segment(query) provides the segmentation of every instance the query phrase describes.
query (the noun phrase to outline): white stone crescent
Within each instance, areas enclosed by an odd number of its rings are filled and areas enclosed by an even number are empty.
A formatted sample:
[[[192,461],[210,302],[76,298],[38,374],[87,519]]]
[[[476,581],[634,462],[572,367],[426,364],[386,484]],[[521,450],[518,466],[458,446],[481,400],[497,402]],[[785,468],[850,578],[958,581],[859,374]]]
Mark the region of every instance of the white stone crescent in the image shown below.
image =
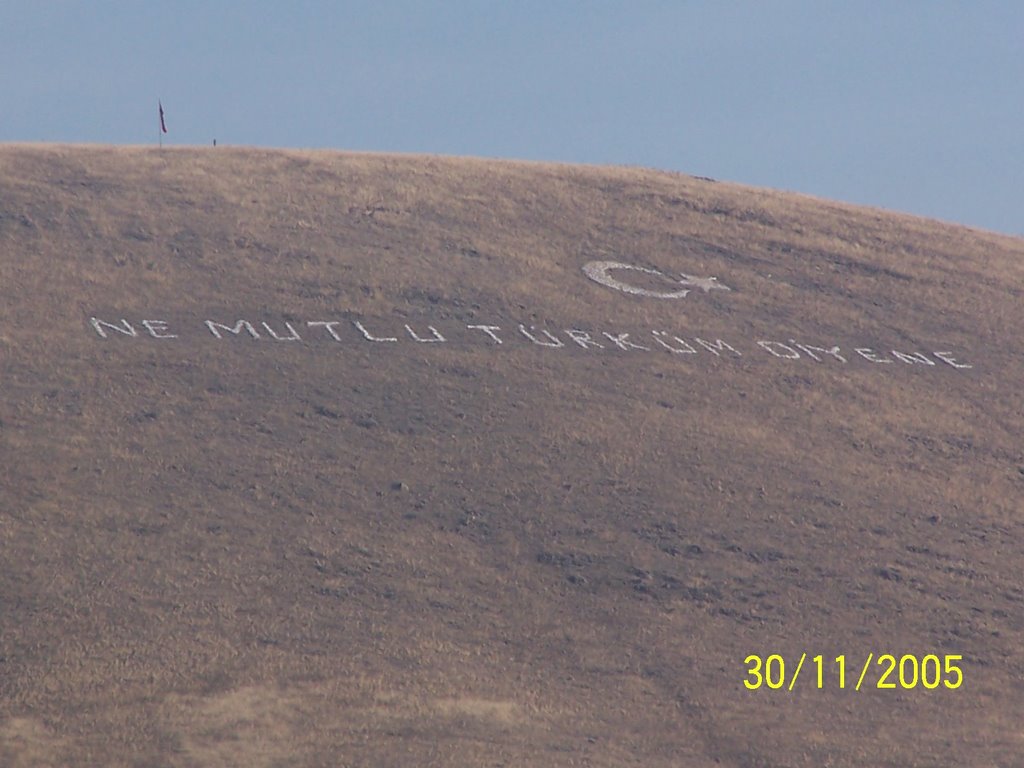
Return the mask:
[[[655,269],[613,261],[591,261],[583,266],[583,272],[589,278],[600,284],[629,294],[664,299],[677,299],[686,297],[693,288],[700,288],[706,293],[713,289],[722,290],[732,290],[728,287],[719,283],[715,277],[702,278],[680,273],[682,279],[677,281],[683,288],[676,290],[658,291],[631,285],[610,275],[610,270],[630,270],[661,277],[671,280],[672,279],[660,271]]]

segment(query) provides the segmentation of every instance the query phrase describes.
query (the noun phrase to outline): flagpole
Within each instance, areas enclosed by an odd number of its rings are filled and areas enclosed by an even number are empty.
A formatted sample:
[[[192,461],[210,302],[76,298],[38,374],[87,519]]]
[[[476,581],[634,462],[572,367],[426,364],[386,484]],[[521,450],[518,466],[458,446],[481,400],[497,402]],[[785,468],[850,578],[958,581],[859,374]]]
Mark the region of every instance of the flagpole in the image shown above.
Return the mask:
[[[157,126],[158,132],[158,142],[160,150],[162,150],[162,139],[163,129],[162,114]],[[158,115],[162,108],[162,104],[160,100],[158,100]]]

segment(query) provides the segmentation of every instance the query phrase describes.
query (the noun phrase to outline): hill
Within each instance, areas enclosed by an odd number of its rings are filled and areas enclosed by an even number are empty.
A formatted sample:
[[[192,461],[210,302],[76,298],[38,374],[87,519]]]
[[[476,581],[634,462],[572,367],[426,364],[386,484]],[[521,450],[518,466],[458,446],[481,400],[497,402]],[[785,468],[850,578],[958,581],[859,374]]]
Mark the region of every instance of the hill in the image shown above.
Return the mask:
[[[1024,416],[1019,384],[1024,378],[1024,241],[896,214],[648,170],[325,152],[9,146],[0,149],[0,762],[5,765],[294,766],[848,766],[1017,765],[1024,750],[1024,584]]]

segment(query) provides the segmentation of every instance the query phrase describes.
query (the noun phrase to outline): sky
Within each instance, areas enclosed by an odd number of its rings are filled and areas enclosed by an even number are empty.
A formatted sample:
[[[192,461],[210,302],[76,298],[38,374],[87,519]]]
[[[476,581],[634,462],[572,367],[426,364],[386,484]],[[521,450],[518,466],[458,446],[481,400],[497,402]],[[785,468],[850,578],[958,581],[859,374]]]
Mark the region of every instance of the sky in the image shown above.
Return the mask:
[[[435,154],[652,167],[906,212],[1024,236],[1024,8],[1018,0],[854,0],[676,0],[672,2],[583,0],[313,2],[309,0],[196,1],[43,0],[0,4],[0,142],[158,143],[157,101],[165,107],[169,145],[243,145]]]

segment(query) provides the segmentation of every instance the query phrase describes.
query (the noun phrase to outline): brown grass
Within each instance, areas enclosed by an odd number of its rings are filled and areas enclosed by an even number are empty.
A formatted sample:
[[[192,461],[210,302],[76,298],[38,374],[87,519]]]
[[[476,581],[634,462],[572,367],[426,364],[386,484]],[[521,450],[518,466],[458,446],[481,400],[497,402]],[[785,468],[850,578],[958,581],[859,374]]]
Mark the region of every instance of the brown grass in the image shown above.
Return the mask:
[[[1024,751],[1022,673],[1024,520],[1022,240],[905,216],[647,170],[320,152],[69,147],[0,147],[0,765],[442,765],[635,766],[1014,765]],[[963,654],[962,690],[839,691],[834,677],[819,692],[802,676],[794,692],[743,689],[745,656],[780,652],[794,666],[802,651],[861,662],[868,653]],[[717,276],[734,290],[667,301],[628,296],[587,281],[580,269],[589,260],[618,260],[670,272]],[[651,329],[734,344],[743,356],[579,349],[563,331],[618,332],[652,347]],[[852,349],[952,352],[974,368],[868,363]],[[299,327],[303,342],[212,337],[203,320]],[[851,362],[774,359],[754,344],[759,339],[839,346]],[[130,320],[144,335],[97,337],[89,317]],[[517,333],[518,323],[550,329],[566,347],[536,348]],[[448,344],[414,344],[403,324],[439,329]],[[165,319],[179,339],[149,339],[141,320]],[[402,341],[375,345],[358,336],[353,319]],[[506,344],[494,346],[472,324],[501,325]],[[340,344],[304,323],[337,319]]]

